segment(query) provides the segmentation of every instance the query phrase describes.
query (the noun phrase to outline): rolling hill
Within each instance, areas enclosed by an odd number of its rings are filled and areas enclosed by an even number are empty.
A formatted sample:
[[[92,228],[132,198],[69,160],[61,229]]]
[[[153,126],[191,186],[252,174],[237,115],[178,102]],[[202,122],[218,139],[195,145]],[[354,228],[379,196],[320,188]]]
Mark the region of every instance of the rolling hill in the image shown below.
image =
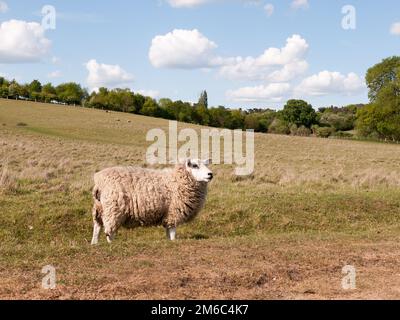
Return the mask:
[[[90,246],[92,228],[91,215],[91,199],[92,177],[97,170],[114,165],[134,165],[145,166],[146,132],[153,128],[168,129],[168,121],[135,115],[72,107],[6,100],[0,100],[0,299],[28,298],[153,299],[211,299],[222,298],[273,299],[400,298],[399,260],[400,218],[400,146],[380,143],[256,134],[255,173],[242,179],[234,175],[231,165],[214,165],[215,180],[211,183],[206,206],[195,221],[178,229],[178,241],[173,243],[166,241],[162,228],[126,230],[119,233],[115,242],[110,247],[102,235],[99,247]],[[42,266],[53,265],[57,272],[57,289],[48,291],[41,288]],[[357,271],[357,290],[345,290],[341,287],[342,267],[353,265]],[[189,127],[199,130],[199,126],[180,123],[179,128]]]

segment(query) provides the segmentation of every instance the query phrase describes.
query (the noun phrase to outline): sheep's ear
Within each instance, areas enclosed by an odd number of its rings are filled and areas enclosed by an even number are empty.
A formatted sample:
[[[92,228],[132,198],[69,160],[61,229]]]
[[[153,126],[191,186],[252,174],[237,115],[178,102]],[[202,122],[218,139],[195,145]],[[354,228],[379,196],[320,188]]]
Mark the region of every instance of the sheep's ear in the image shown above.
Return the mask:
[[[187,159],[186,162],[186,166],[188,167],[192,167],[192,163],[191,159]]]
[[[203,160],[203,164],[206,165],[208,165],[212,164],[212,159],[205,159],[207,160]]]

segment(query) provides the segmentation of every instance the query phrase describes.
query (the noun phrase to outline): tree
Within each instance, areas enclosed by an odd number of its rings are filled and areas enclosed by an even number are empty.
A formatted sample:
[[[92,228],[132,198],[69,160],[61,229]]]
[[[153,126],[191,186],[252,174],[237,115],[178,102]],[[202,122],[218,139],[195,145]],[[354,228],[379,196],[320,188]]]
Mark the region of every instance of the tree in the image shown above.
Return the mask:
[[[201,92],[197,105],[196,103],[195,106],[195,111],[193,115],[193,122],[197,123],[198,124],[209,125],[210,121],[210,117],[208,111],[208,96],[206,91],[205,90]]]
[[[245,116],[244,123],[244,129],[252,129],[256,131],[260,131],[260,124],[259,115],[255,113],[250,113]]]
[[[174,103],[171,99],[167,98],[163,98],[159,100],[159,106],[161,110],[162,114],[162,117],[166,119],[173,120],[175,119],[172,111],[172,107]]]
[[[218,106],[220,107],[209,109],[210,121],[209,125],[215,127],[228,127],[228,124],[230,120],[230,110],[229,110],[223,106]]]
[[[129,112],[133,110],[133,93],[128,89],[121,89],[117,88],[110,91],[108,92],[107,90],[107,99],[108,107],[112,110],[124,112]]]
[[[41,92],[42,88],[42,86],[40,82],[41,81],[35,80],[33,80],[29,85],[29,91],[32,92],[37,92],[37,93]]]
[[[268,132],[270,126],[276,117],[276,111],[272,110],[267,110],[260,114],[259,125],[259,130],[262,132]]]
[[[42,86],[40,82],[38,80],[34,80],[28,85],[29,97],[34,100],[37,101],[38,98],[40,98],[40,94],[42,90]]]
[[[17,99],[21,92],[21,87],[14,79],[9,85],[8,90],[9,97],[10,96],[16,99]]]
[[[51,83],[48,83],[42,86],[40,97],[41,95],[41,100],[47,103],[48,103],[52,100],[56,99],[56,90]]]
[[[357,122],[357,128],[362,136],[368,136],[383,139],[388,139],[394,141],[400,141],[400,97],[398,93],[398,87],[394,84],[389,84],[381,89],[375,102],[359,110]]]
[[[299,127],[303,125],[308,128],[309,128],[316,123],[317,116],[315,111],[312,106],[305,101],[301,100],[289,100],[284,107],[283,111],[281,112],[282,118],[288,125],[295,124]]]
[[[56,92],[57,96],[60,101],[65,102],[69,104],[81,104],[81,102],[85,97],[87,94],[78,83],[70,82],[69,83],[65,83],[61,84],[56,87]]]
[[[161,116],[160,115],[160,109],[156,101],[153,99],[147,96],[144,104],[141,110],[141,114],[148,116],[157,117]]]
[[[21,97],[28,98],[29,96],[29,85],[25,84],[21,85],[20,84],[19,91],[20,92],[18,92]]]
[[[143,107],[146,100],[144,96],[138,93],[135,93],[133,97],[133,104],[132,109],[133,113],[137,113],[137,114],[141,112],[141,110]]]
[[[361,135],[396,141],[400,141],[400,57],[393,57],[385,59],[368,70],[366,79],[369,90],[370,104],[358,110],[357,117],[357,129]]]
[[[272,110],[257,109],[253,109],[248,111],[245,117],[244,124],[244,129],[253,129],[257,132],[268,132],[268,128],[272,123],[276,116],[276,112]]]
[[[9,94],[9,89],[7,85],[2,85],[0,88],[0,97],[4,98],[8,98]]]
[[[121,99],[120,97],[121,103],[121,107],[123,112],[133,112],[134,110],[133,102],[134,100],[134,96],[132,92],[128,89],[124,89],[120,91],[120,93]]]
[[[389,58],[384,59],[382,62],[377,64],[368,70],[366,76],[366,82],[369,89],[369,97],[371,102],[375,102],[378,97],[378,95],[385,86],[390,83],[393,83],[399,80],[400,62],[400,56],[394,56]]]
[[[205,106],[201,105],[197,105],[194,115],[194,119],[197,124],[208,125],[210,124],[210,116],[208,111],[209,111]]]
[[[244,129],[244,121],[245,117],[243,112],[240,110],[232,110],[230,113],[230,120],[228,123],[228,128],[233,129]]]
[[[201,94],[198,101],[197,106],[197,107],[201,108],[202,107],[206,109],[208,108],[208,96],[207,91],[203,90]]]

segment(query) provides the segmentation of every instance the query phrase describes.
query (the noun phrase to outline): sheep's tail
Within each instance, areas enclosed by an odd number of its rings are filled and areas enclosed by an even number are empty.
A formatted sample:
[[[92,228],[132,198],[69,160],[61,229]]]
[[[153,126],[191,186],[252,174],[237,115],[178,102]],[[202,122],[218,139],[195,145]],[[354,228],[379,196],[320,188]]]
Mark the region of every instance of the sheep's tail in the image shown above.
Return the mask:
[[[103,208],[101,203],[100,198],[101,193],[98,187],[96,186],[95,186],[92,193],[94,202],[93,213],[93,217],[96,221],[102,225],[103,224],[102,219]]]

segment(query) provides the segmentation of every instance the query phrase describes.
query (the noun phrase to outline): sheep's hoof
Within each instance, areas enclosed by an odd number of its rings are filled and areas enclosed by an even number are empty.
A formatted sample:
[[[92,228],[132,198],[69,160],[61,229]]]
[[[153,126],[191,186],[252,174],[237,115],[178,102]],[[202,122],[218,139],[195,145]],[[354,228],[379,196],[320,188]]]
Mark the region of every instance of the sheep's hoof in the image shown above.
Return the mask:
[[[108,243],[111,244],[114,238],[114,235],[107,235],[106,238]]]
[[[172,241],[174,241],[176,238],[176,228],[170,228],[166,230],[167,232],[167,238]]]

